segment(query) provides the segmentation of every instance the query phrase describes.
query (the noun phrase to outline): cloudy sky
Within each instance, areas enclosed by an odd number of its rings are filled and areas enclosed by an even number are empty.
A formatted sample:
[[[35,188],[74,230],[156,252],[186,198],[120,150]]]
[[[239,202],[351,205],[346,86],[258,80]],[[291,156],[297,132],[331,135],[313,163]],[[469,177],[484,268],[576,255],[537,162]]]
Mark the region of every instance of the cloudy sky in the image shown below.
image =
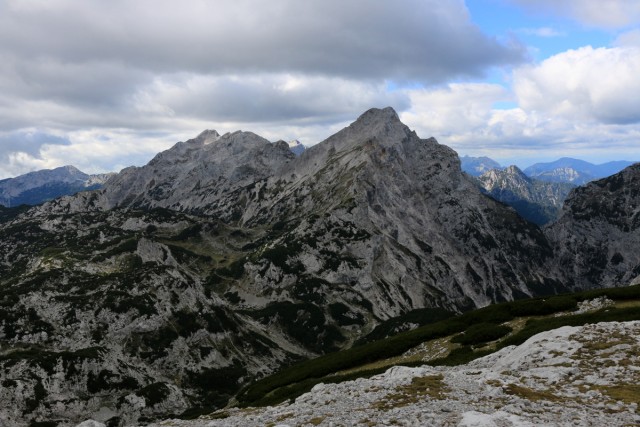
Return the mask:
[[[270,139],[298,139],[307,145],[315,144],[350,123],[369,107],[394,106],[403,121],[425,138],[431,135],[465,155],[487,155],[507,164],[525,165],[568,155],[597,163],[617,159],[640,160],[640,1],[636,0],[301,0],[0,0],[0,179],[34,170],[72,164],[87,172],[116,171],[128,165],[143,165],[157,152],[210,128],[220,131],[250,130]]]

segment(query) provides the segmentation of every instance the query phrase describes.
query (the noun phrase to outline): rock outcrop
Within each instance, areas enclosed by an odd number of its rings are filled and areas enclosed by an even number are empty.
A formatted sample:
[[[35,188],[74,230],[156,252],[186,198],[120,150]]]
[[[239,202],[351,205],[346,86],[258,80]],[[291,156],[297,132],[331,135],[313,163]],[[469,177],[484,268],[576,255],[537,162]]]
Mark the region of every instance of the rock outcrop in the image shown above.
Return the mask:
[[[571,184],[562,182],[552,182],[542,181],[528,177],[517,166],[510,166],[502,170],[494,169],[484,173],[478,179],[484,191],[493,198],[511,206],[524,218],[541,226],[546,224],[556,219],[569,192],[575,187]]]
[[[640,164],[635,164],[614,175],[575,189],[568,196],[559,219],[545,230],[547,235],[554,245],[556,254],[555,263],[557,269],[567,275],[565,280],[572,288],[579,289],[620,286],[640,282]]]

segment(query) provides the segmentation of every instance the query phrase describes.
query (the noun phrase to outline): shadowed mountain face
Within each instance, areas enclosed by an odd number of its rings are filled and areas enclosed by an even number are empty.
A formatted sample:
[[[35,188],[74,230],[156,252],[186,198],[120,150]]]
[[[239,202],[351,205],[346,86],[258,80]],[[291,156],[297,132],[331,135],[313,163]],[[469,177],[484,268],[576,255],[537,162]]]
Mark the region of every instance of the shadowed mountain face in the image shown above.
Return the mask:
[[[485,196],[462,170],[456,153],[432,139],[422,139],[400,122],[392,108],[369,110],[348,127],[295,157],[286,142],[271,143],[253,133],[239,132],[221,135],[212,130],[157,155],[147,166],[126,169],[107,182],[104,189],[62,198],[20,213],[4,212],[0,223],[0,299],[1,343],[12,355],[0,357],[0,372],[8,394],[0,399],[0,419],[45,421],[59,419],[75,421],[104,407],[101,417],[115,424],[134,424],[138,418],[166,416],[191,408],[220,406],[249,379],[262,376],[294,361],[351,345],[381,322],[416,309],[435,308],[457,311],[523,296],[562,291],[561,270],[555,267],[551,245],[540,229],[503,204]]]
[[[555,248],[557,265],[566,274],[567,282],[577,289],[617,286],[640,282],[640,164],[635,164],[610,177],[589,183],[572,191],[566,201],[559,220],[550,226],[546,231]]]
[[[479,183],[487,194],[496,199],[511,206],[524,218],[540,226],[544,225],[556,219],[566,197],[574,186],[568,183],[542,181],[528,177],[519,169],[515,166],[510,166],[502,170],[495,169],[484,173],[478,179]]]

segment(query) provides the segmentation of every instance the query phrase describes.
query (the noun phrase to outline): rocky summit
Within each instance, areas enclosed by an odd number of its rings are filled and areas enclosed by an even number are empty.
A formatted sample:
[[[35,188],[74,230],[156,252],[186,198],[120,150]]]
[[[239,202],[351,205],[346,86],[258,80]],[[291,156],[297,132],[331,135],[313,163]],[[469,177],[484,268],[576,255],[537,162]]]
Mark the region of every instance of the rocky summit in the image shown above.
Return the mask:
[[[52,421],[63,427],[89,418],[114,426],[135,424],[165,417],[206,413],[223,406],[244,384],[300,360],[348,347],[386,320],[429,308],[457,312],[515,298],[565,291],[566,267],[556,265],[554,246],[540,228],[519,216],[513,209],[482,194],[470,177],[462,173],[457,153],[433,139],[422,139],[400,121],[394,109],[370,109],[345,129],[296,156],[285,141],[272,143],[250,132],[220,134],[209,130],[160,154],[143,167],[127,168],[106,182],[104,189],[63,197],[25,211],[0,212],[0,423],[19,426]],[[581,232],[579,227],[562,226],[566,236]],[[633,257],[621,253],[624,263],[633,264]],[[571,284],[580,287],[578,268]],[[629,195],[629,206],[638,201],[636,193]]]
[[[524,218],[541,226],[556,219],[568,194],[574,186],[570,183],[541,181],[527,176],[517,167],[512,165],[504,169],[493,169],[484,173],[478,177],[478,181],[485,192],[492,197],[511,206]]]
[[[635,164],[614,175],[575,189],[569,194],[559,219],[548,228],[547,234],[555,247],[557,265],[565,272],[566,277],[565,282],[572,287],[578,289],[619,286],[619,284],[640,283],[640,253],[638,249],[640,241],[640,164]]]

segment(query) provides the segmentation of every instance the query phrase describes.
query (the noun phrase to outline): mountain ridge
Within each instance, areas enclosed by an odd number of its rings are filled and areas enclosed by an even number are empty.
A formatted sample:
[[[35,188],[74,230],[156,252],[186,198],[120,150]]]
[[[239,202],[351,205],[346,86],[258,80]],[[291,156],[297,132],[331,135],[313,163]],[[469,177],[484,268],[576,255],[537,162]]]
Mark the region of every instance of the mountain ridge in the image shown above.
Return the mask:
[[[68,420],[109,408],[113,424],[134,424],[137,419],[165,417],[189,409],[202,411],[223,406],[243,384],[294,362],[349,346],[386,320],[418,309],[438,308],[459,312],[494,302],[565,291],[563,268],[555,266],[553,244],[539,227],[521,218],[514,210],[482,194],[472,179],[462,172],[456,152],[431,138],[423,139],[401,122],[392,108],[367,110],[354,123],[296,157],[285,142],[272,143],[248,131],[221,135],[211,130],[160,153],[145,166],[125,169],[99,190],[59,198],[0,221],[0,317],[4,341],[13,356],[0,359],[2,380],[11,385],[6,406],[30,415],[30,421]],[[214,390],[210,384],[223,379]],[[40,401],[30,400],[37,391]]]
[[[528,176],[516,166],[512,165],[501,170],[493,169],[479,176],[478,181],[486,193],[492,197],[511,206],[524,218],[541,226],[551,222],[557,218],[565,200],[570,191],[574,186],[567,183],[542,181]]]
[[[0,204],[6,207],[17,206],[21,204],[36,205],[61,196],[74,194],[80,191],[87,191],[102,188],[105,182],[116,174],[111,173],[89,175],[70,165],[56,168],[41,170],[10,178],[0,180]]]

